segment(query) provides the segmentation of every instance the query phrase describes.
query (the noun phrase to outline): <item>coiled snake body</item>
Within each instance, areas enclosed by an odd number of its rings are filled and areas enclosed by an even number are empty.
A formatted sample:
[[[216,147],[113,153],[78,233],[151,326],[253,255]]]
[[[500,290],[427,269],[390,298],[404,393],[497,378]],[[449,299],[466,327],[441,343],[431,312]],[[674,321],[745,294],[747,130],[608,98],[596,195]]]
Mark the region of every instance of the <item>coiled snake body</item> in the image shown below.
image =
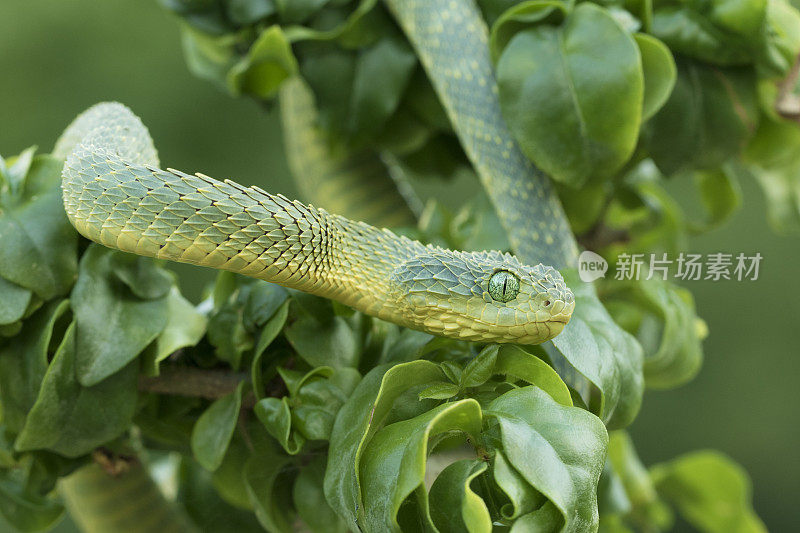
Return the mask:
[[[230,181],[220,182],[205,176],[159,169],[157,155],[145,126],[125,106],[111,103],[96,105],[73,121],[58,144],[54,153],[67,156],[63,172],[64,204],[70,220],[83,235],[99,243],[128,252],[233,271],[336,300],[376,317],[439,335],[489,342],[541,343],[557,335],[568,321],[575,302],[558,271],[545,265],[525,266],[512,256],[495,252],[458,252],[425,245],[380,229],[253,188],[244,187]]]

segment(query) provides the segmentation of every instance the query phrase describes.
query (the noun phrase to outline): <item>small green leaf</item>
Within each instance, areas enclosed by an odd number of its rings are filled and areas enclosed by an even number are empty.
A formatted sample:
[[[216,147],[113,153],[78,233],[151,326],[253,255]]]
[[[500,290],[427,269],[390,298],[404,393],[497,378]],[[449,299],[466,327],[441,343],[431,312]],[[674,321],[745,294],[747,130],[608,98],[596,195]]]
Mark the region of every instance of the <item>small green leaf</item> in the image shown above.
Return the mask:
[[[97,384],[135,359],[166,327],[168,320],[168,300],[167,296],[153,300],[142,300],[133,295],[125,285],[119,282],[114,265],[114,256],[122,253],[94,244],[87,249],[81,260],[78,280],[72,292],[71,299],[77,330],[77,350],[76,363],[78,378],[86,387]]]
[[[282,82],[286,79],[296,74],[298,70],[297,61],[292,51],[291,46],[280,26],[275,25],[263,30],[244,58],[234,65],[227,74],[227,82],[229,89],[234,95],[247,94],[260,99],[268,100],[275,97]]]
[[[69,310],[69,301],[59,300],[47,304],[24,322],[23,329],[19,335],[0,348],[0,401],[3,411],[3,422],[6,428],[14,433],[19,433],[24,425],[26,417],[36,401],[40,388],[48,367],[48,348],[53,343],[54,327],[58,319]]]
[[[283,330],[287,339],[300,356],[311,366],[352,367],[357,366],[360,353],[360,338],[343,317],[334,317],[329,322],[324,324],[311,317],[302,317]]]
[[[482,498],[471,489],[470,484],[487,469],[486,463],[476,460],[460,460],[449,465],[439,474],[431,487],[429,495],[430,501],[430,512],[432,520],[441,533],[490,533],[492,529],[492,520],[488,510]]]
[[[644,80],[644,91],[642,117],[642,121],[649,119],[666,103],[676,82],[677,72],[675,61],[668,47],[663,43],[654,37],[643,33],[638,33],[633,36],[640,51]]]
[[[255,413],[268,432],[277,440],[288,454],[295,455],[301,450],[305,440],[302,435],[292,431],[292,417],[289,405],[288,398],[279,399],[270,397],[259,400],[254,409]]]
[[[659,494],[676,507],[685,520],[701,531],[712,533],[760,533],[768,530],[752,509],[751,496],[751,483],[746,473],[739,465],[719,452],[711,451],[699,451],[684,455],[667,463],[655,465],[651,468],[651,476]]]
[[[257,399],[262,399],[264,390],[262,360],[267,348],[278,335],[283,328],[288,316],[289,302],[285,302],[266,323],[263,327],[259,336],[254,353],[251,368],[251,380],[253,385],[254,393]]]
[[[32,292],[18,285],[0,277],[0,325],[5,325],[13,323],[23,318],[26,310],[31,300]]]
[[[111,256],[110,263],[110,268],[113,274],[128,287],[135,296],[141,299],[149,300],[162,298],[168,293],[173,284],[173,277],[170,272],[162,268],[153,260],[145,257],[128,253],[116,253]]]
[[[398,523],[398,513],[403,502],[416,491],[418,499],[425,500],[424,482],[429,441],[440,434],[458,432],[471,436],[475,442],[481,428],[481,408],[475,400],[467,399],[445,404],[411,419],[393,423],[376,432],[372,439],[365,445],[359,471],[363,486],[363,519],[359,520],[359,525],[367,531],[400,531],[402,527]],[[424,517],[418,517],[414,522],[420,523]],[[417,504],[424,508],[426,504]]]
[[[418,397],[420,400],[425,399],[432,399],[439,400],[448,399],[458,394],[459,390],[459,386],[449,382],[436,382],[419,392]]]
[[[84,454],[118,436],[129,427],[136,407],[138,366],[134,361],[104,380],[90,387],[83,387],[76,378],[77,352],[76,326],[73,322],[68,329],[44,377],[38,397],[27,417],[25,424],[15,444],[15,448],[20,451],[47,449],[68,457],[76,457]]]
[[[145,352],[142,365],[144,373],[151,376],[157,376],[159,372],[159,363],[181,348],[194,346],[201,340],[206,331],[207,319],[194,306],[181,295],[177,287],[172,287],[167,297],[167,322],[164,329]]]
[[[77,268],[77,234],[70,224],[64,210],[60,186],[63,161],[49,156],[36,156],[33,160],[19,195],[0,204],[0,277],[32,291],[44,300],[66,294],[75,280]]]
[[[475,387],[483,384],[492,376],[500,347],[499,345],[494,344],[486,347],[474,358],[465,366],[460,379],[460,384],[461,388]]]
[[[534,386],[510,391],[494,400],[487,409],[486,415],[494,418],[499,424],[503,453],[509,464],[534,488],[544,494],[562,515],[563,532],[581,532],[596,529],[598,521],[597,499],[597,484],[604,464],[608,439],[605,427],[600,420],[583,409],[564,406],[555,402],[548,394]]]
[[[243,391],[245,386],[245,382],[241,382],[236,390],[217,400],[198,418],[192,431],[191,440],[192,452],[199,463],[207,470],[214,471],[221,465],[235,429],[241,407]]]
[[[539,358],[527,352],[517,345],[502,345],[499,350],[494,370],[494,374],[501,374],[515,378],[536,386],[548,393],[553,399],[562,405],[567,406],[573,405],[569,389],[555,370]]]
[[[730,167],[724,166],[719,169],[695,172],[694,179],[700,193],[700,197],[707,214],[706,220],[702,222],[696,222],[690,227],[697,232],[704,232],[719,226],[731,217],[734,212],[740,207],[742,200],[742,191],[736,175]]]
[[[569,14],[562,26],[557,27],[541,24],[519,32],[511,38],[497,61],[497,78],[501,108],[505,119],[524,153],[555,180],[578,187],[591,178],[603,178],[612,175],[629,159],[636,144],[641,120],[643,93],[643,77],[639,51],[632,37],[622,29],[606,10],[592,3],[581,3]]]

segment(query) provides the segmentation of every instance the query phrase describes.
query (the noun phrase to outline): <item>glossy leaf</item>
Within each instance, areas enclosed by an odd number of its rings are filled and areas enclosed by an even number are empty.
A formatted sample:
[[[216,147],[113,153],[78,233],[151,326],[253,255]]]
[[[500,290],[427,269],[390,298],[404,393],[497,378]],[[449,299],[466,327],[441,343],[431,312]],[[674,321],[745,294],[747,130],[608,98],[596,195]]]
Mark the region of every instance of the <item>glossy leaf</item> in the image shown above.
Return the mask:
[[[364,516],[358,523],[366,532],[401,531],[397,516],[401,505],[415,490],[418,501],[425,501],[424,482],[429,441],[441,433],[464,432],[475,440],[481,428],[481,408],[475,400],[468,399],[457,402],[445,404],[411,419],[393,423],[377,431],[370,441],[365,446],[359,467],[360,479],[363,484]],[[424,509],[427,505],[417,503]]]
[[[633,35],[640,52],[643,72],[644,88],[642,118],[643,122],[652,116],[666,103],[676,82],[677,70],[672,54],[666,45],[654,37],[643,33]]]
[[[335,368],[342,367],[353,367],[357,366],[360,349],[360,340],[346,320],[341,317],[334,317],[329,322],[324,324],[311,317],[302,317],[283,330],[287,339],[300,356],[309,364],[313,366],[327,365]]]
[[[510,40],[497,61],[497,76],[501,108],[505,119],[524,153],[555,180],[579,187],[591,178],[605,178],[616,172],[630,157],[637,141],[643,101],[643,76],[638,48],[630,35],[620,27],[607,11],[591,3],[578,4],[561,26],[539,25],[519,32]]]
[[[429,495],[431,519],[441,533],[490,533],[492,529],[492,521],[488,510],[482,498],[471,489],[470,485],[476,477],[482,474],[486,469],[486,463],[476,460],[461,460],[449,465],[439,474],[431,487]]]
[[[148,375],[159,375],[159,363],[180,349],[195,346],[203,337],[206,331],[207,318],[182,296],[176,287],[172,287],[167,297],[167,322],[164,329],[144,354],[143,369]]]
[[[258,453],[253,454],[245,466],[244,475],[246,486],[258,520],[262,527],[269,531],[279,533],[289,533],[293,532],[292,525],[290,491],[284,489],[284,485],[287,481],[279,478],[281,471],[289,461],[289,457],[280,455],[273,451],[261,448]]]
[[[363,511],[362,490],[359,476],[362,452],[375,432],[385,421],[398,397],[409,388],[442,380],[444,376],[438,365],[423,360],[395,365],[388,369],[384,366],[376,367],[365,376],[338,413],[331,436],[328,455],[338,459],[328,464],[324,485],[326,498],[337,513],[352,524]]]
[[[348,529],[341,519],[333,511],[325,499],[323,489],[326,459],[320,456],[300,471],[293,485],[292,492],[294,506],[300,516],[313,533],[346,533]]]
[[[545,392],[534,386],[509,391],[492,402],[487,409],[487,416],[493,417],[499,425],[503,453],[508,462],[530,485],[543,494],[557,509],[563,521],[563,532],[574,532],[590,531],[597,527],[598,515],[596,494],[598,481],[604,464],[608,439],[605,427],[599,419],[582,409],[558,404]],[[536,520],[543,517],[530,517],[524,521]],[[546,523],[553,523],[548,516]]]

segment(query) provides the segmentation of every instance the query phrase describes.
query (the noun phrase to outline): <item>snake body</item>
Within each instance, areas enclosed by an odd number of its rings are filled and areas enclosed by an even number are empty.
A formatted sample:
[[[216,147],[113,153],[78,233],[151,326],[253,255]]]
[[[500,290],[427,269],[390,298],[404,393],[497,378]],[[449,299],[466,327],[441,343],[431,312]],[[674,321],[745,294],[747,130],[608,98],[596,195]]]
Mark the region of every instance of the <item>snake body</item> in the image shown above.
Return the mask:
[[[386,0],[387,5],[414,47],[449,117],[467,155],[471,160],[520,260],[526,262],[541,262],[560,268],[574,265],[577,254],[577,245],[562,207],[547,175],[533,165],[519,149],[502,117],[488,45],[488,30],[474,0]]]
[[[402,236],[258,189],[159,167],[157,154],[146,128],[138,118],[121,104],[108,103],[95,106],[74,120],[55,149],[57,156],[67,154],[62,183],[65,209],[73,225],[87,238],[125,252],[228,270],[333,299],[371,315],[402,325],[439,335],[484,342],[540,343],[558,335],[570,318],[575,300],[558,272],[547,265],[526,266],[510,255],[493,252],[459,252],[425,245]]]

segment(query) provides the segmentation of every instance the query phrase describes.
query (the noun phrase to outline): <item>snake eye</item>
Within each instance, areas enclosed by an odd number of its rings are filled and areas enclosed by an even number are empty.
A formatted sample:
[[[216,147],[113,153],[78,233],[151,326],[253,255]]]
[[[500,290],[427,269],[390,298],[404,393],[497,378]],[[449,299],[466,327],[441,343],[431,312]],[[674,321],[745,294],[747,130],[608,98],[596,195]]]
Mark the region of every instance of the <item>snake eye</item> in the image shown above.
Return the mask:
[[[501,270],[494,273],[489,280],[488,291],[491,297],[495,300],[501,302],[507,302],[513,300],[518,295],[520,287],[519,279],[513,273],[503,270]]]

